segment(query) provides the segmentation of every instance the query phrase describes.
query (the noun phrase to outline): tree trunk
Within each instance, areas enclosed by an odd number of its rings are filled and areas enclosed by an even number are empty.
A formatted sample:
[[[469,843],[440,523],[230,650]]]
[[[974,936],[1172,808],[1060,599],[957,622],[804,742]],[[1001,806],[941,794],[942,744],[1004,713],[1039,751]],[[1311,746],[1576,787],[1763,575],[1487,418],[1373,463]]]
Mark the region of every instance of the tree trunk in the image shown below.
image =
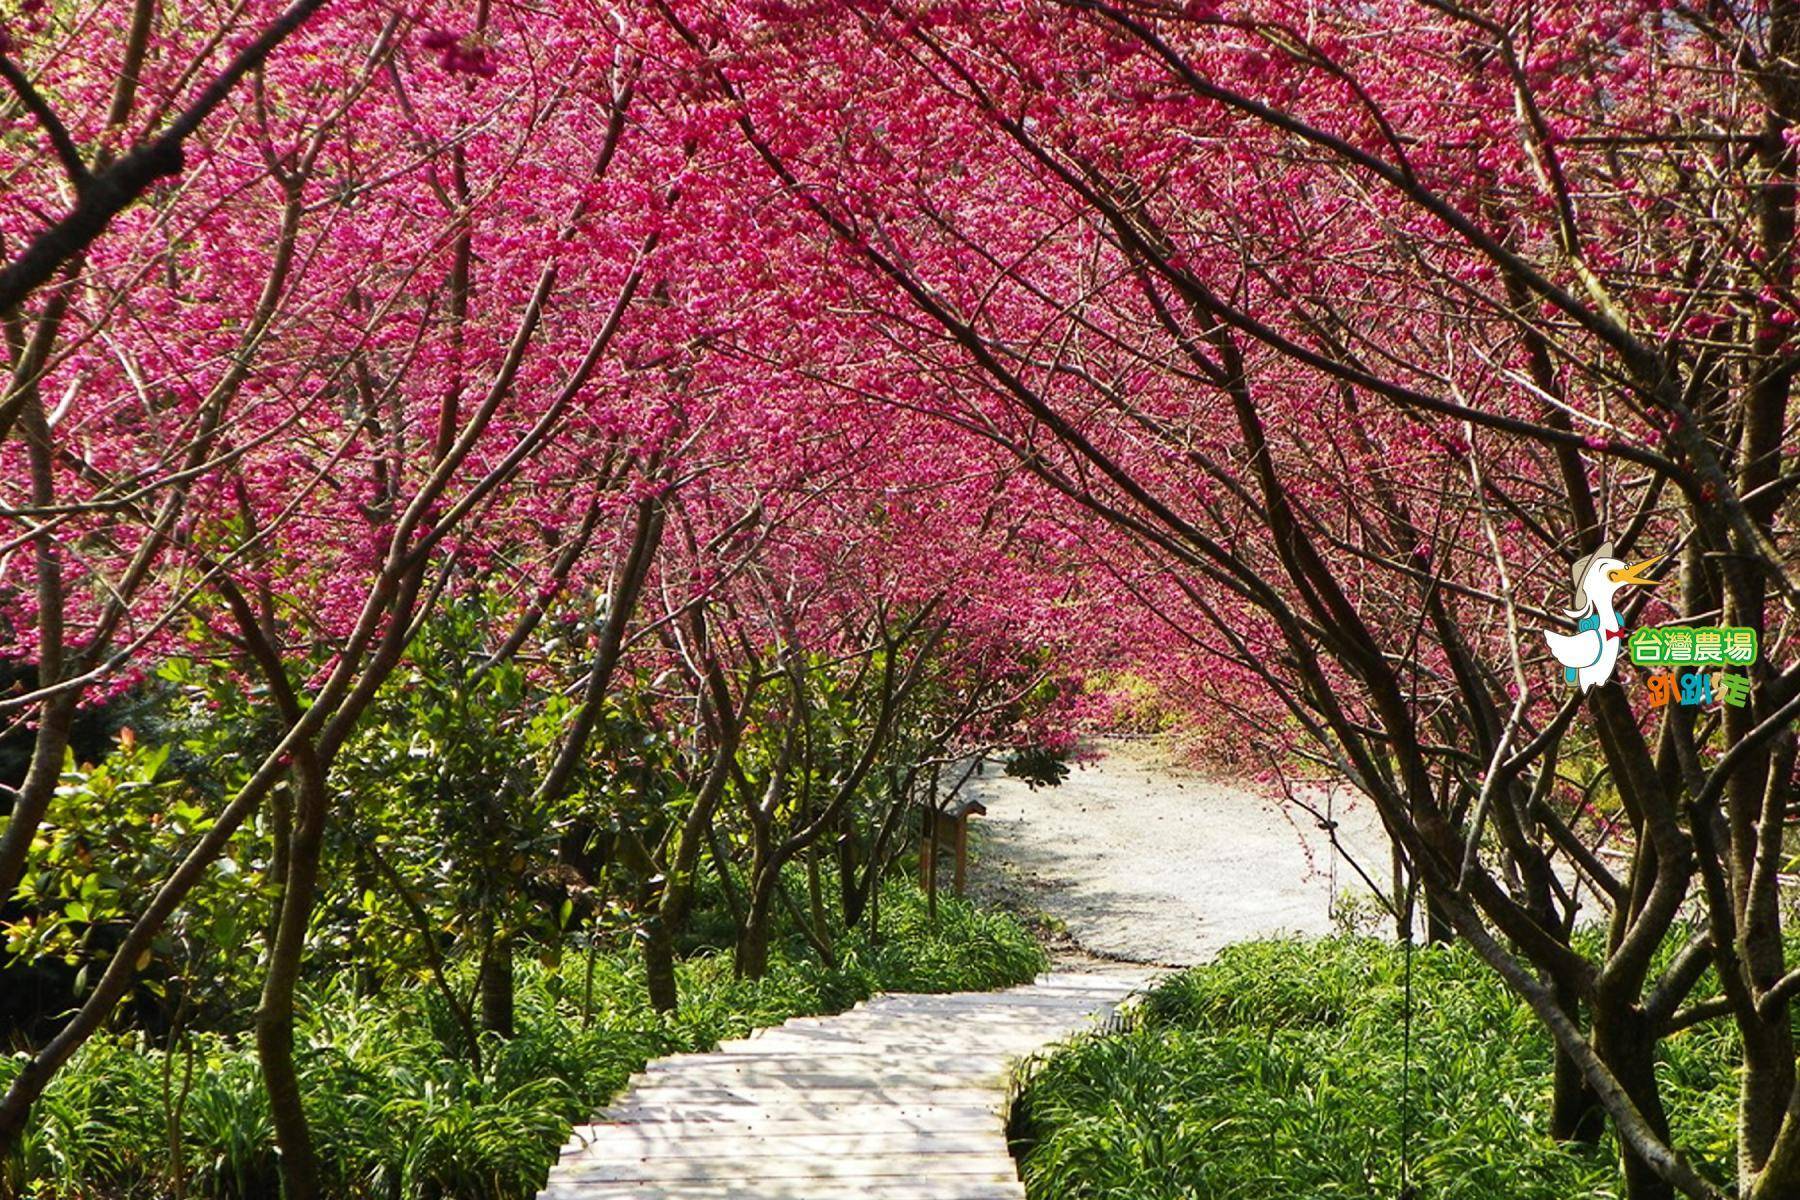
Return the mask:
[[[879,948],[881,941],[881,890],[879,873],[869,893],[868,919],[869,923],[869,944],[872,949]]]
[[[1594,1015],[1594,1048],[1662,1143],[1669,1142],[1669,1126],[1655,1075],[1656,1037],[1645,1015],[1631,1002],[1597,1003]],[[1621,1152],[1628,1200],[1674,1200],[1676,1189],[1626,1146]]]
[[[320,1194],[318,1163],[304,1109],[293,1056],[295,1019],[293,999],[315,899],[324,829],[325,805],[324,779],[310,744],[295,752],[293,827],[289,839],[287,868],[267,972],[255,1021],[256,1042],[278,1148],[284,1200],[317,1200]]]
[[[821,948],[821,954],[828,965],[834,965],[835,956],[832,950],[831,927],[824,900],[820,867],[816,847],[809,848],[807,863],[808,894],[810,919]]]
[[[708,822],[707,829],[708,843],[708,856],[711,860],[734,930],[741,933],[745,920],[744,905],[731,871],[731,865],[721,838],[713,822]]]
[[[43,708],[27,773],[7,813],[8,819],[4,834],[0,834],[0,898],[10,898],[25,873],[32,840],[42,821],[60,779],[76,709],[75,692],[69,692],[66,700],[58,698]],[[61,681],[52,679],[40,686],[48,686]],[[45,671],[39,681],[49,676]]]
[[[1558,1141],[1592,1144],[1598,1141],[1605,1129],[1605,1113],[1598,1095],[1587,1082],[1578,1064],[1559,1046],[1553,1046],[1553,1089],[1550,1128],[1551,1136]],[[1579,1002],[1572,989],[1558,985],[1556,992],[1559,1005],[1572,1016],[1579,1012]]]
[[[1744,1039],[1741,1057],[1743,1072],[1739,1087],[1739,1176],[1746,1179],[1758,1176],[1768,1168],[1794,1089],[1793,1040],[1785,1008],[1779,1022],[1759,1021],[1749,1030],[1740,1021],[1739,1030]],[[1800,1191],[1775,1187],[1771,1180],[1747,1193],[1759,1197],[1794,1196]]]
[[[1420,895],[1424,920],[1424,945],[1447,945],[1454,939],[1454,929],[1441,900],[1428,880],[1420,879]]]
[[[840,903],[846,928],[853,929],[860,923],[866,906],[867,894],[862,886],[860,865],[860,848],[852,819],[846,814],[837,842],[838,872]]]
[[[1796,1088],[1795,1049],[1790,1005],[1784,1004],[1752,1021],[1737,1021],[1742,1040],[1738,1130],[1738,1172],[1741,1179],[1800,1171],[1800,1163],[1774,1161]],[[1739,969],[1748,975],[1755,995],[1774,988],[1787,970],[1779,877],[1772,872],[1758,873],[1755,863],[1780,861],[1784,812],[1790,811],[1791,798],[1785,782],[1793,776],[1795,757],[1792,745],[1783,745],[1758,768],[1769,792],[1757,825],[1758,848],[1744,872],[1750,881],[1738,931]],[[1756,1190],[1758,1195],[1800,1194],[1800,1180],[1793,1192]]]
[[[755,887],[747,913],[745,927],[737,947],[736,965],[738,974],[744,978],[755,980],[763,978],[767,974],[770,937],[770,920],[772,915],[774,894],[769,882],[770,876],[764,876]]]
[[[660,913],[653,913],[645,926],[643,948],[649,997],[654,1010],[661,1013],[671,1013],[677,1010],[679,1000],[674,958],[672,932]]]
[[[81,692],[72,688],[53,697],[39,709],[34,744],[26,775],[10,806],[8,823],[0,833],[0,904],[10,900],[26,872],[33,840],[58,786]],[[37,683],[41,689],[64,683],[64,590],[59,549],[47,525],[33,547],[38,613]],[[20,417],[20,432],[27,446],[32,503],[47,508],[55,503],[55,449],[49,424],[35,382],[28,382],[20,396],[26,403]],[[30,373],[15,377],[22,381],[32,379]]]
[[[290,788],[286,785],[278,785],[270,790],[272,849],[268,878],[277,900],[271,907],[264,931],[265,941],[272,946],[278,940],[282,897],[285,893],[293,829],[293,810]]]
[[[490,939],[484,951],[480,969],[481,1021],[484,1030],[509,1038],[515,1034],[513,947],[510,936],[497,936]]]

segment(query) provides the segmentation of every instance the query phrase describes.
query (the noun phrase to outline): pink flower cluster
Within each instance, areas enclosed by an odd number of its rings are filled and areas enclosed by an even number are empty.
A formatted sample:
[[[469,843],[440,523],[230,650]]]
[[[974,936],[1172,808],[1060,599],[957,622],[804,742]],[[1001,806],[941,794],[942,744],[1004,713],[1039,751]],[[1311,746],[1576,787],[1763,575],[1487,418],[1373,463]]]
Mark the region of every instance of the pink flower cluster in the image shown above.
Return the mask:
[[[475,33],[457,33],[440,29],[426,31],[419,40],[425,48],[438,53],[440,66],[447,72],[475,75],[484,78],[491,78],[498,72],[485,38]]]

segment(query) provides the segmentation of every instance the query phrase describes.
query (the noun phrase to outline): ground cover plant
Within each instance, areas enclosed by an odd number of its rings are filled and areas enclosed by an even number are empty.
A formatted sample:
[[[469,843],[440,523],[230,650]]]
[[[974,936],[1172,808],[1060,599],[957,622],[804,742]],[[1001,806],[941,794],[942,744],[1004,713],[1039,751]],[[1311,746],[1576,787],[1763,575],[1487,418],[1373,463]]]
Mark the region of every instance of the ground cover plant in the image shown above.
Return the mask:
[[[1451,946],[1419,948],[1412,955],[1410,1056],[1406,1034],[1407,966],[1403,948],[1382,939],[1341,936],[1317,941],[1273,940],[1231,946],[1213,963],[1175,975],[1149,995],[1135,1024],[1121,1033],[1085,1037],[1033,1064],[1015,1109],[1011,1132],[1033,1200],[1257,1200],[1390,1197],[1405,1194],[1453,1200],[1601,1200],[1625,1194],[1616,1139],[1585,1143],[1556,1140],[1548,1128],[1551,1045],[1529,1010],[1467,950]],[[1723,1167],[1733,1157],[1733,1037],[1718,1027],[1696,1026],[1664,1040],[1658,1077],[1689,1138],[1682,1149],[1700,1162]]]

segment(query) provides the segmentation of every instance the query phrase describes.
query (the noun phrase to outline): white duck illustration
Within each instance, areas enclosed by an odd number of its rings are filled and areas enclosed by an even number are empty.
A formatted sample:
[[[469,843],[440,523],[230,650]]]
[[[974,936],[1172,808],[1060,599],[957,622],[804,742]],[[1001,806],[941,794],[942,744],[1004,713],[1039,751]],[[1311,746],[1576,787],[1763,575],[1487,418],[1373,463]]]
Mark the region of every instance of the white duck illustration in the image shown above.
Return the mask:
[[[1625,585],[1653,586],[1659,581],[1648,578],[1644,573],[1661,559],[1654,558],[1628,565],[1613,556],[1610,541],[1576,562],[1572,569],[1576,606],[1566,614],[1576,620],[1576,632],[1571,635],[1544,630],[1544,637],[1554,658],[1565,667],[1565,678],[1584,692],[1607,681],[1612,675],[1625,635],[1612,598]]]

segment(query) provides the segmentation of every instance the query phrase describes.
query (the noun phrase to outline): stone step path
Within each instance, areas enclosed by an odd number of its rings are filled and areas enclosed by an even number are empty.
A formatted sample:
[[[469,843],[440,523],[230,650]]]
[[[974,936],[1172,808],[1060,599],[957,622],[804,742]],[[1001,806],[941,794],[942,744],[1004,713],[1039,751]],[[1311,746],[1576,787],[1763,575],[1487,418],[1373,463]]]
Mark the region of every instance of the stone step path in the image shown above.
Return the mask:
[[[1150,975],[1053,973],[1021,987],[985,993],[879,995],[833,1017],[800,1018],[722,1045],[713,1053],[674,1056],[651,1063],[594,1123],[576,1127],[538,1200],[1022,1200],[1025,1194],[1006,1148],[1003,1105],[1013,1062],[1102,1019],[1151,981]]]

